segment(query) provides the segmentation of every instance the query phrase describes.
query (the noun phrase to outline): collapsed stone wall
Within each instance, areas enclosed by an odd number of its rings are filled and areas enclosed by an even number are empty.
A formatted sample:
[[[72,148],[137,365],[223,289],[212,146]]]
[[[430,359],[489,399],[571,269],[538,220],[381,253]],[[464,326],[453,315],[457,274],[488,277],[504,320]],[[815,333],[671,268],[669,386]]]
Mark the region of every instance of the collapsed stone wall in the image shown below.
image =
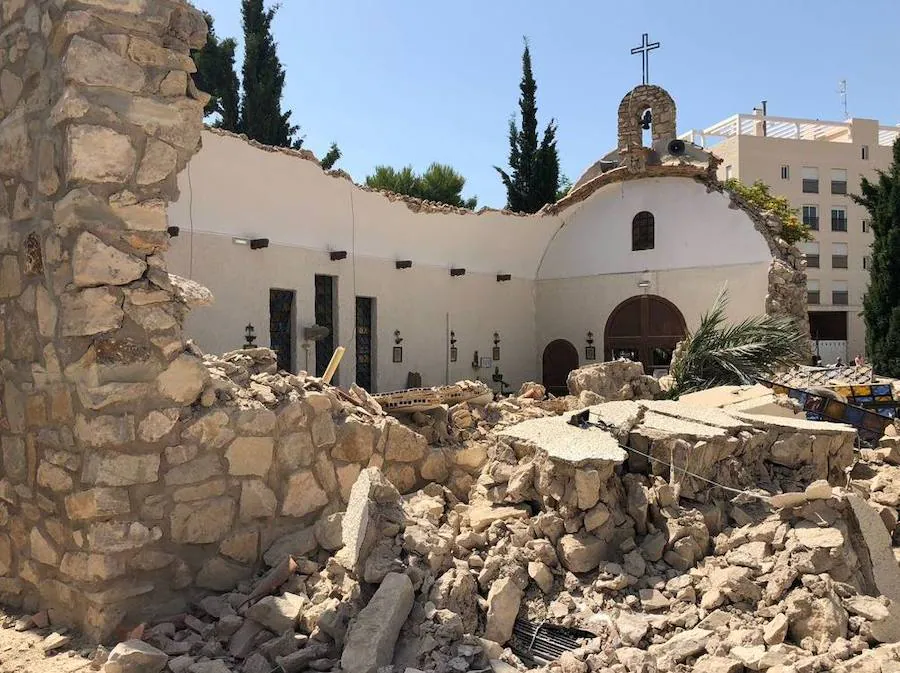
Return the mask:
[[[91,637],[105,640],[117,626],[154,612],[177,611],[198,591],[227,589],[254,573],[271,543],[288,531],[296,534],[280,547],[303,554],[319,544],[311,521],[343,508],[350,487],[362,467],[377,465],[401,488],[412,489],[431,479],[447,479],[465,489],[473,480],[415,433],[360,400],[343,398],[317,381],[277,375],[270,350],[246,351],[220,358],[204,357],[183,340],[181,325],[190,306],[210,301],[205,288],[166,273],[167,202],[176,196],[176,175],[199,148],[206,96],[192,87],[190,49],[204,45],[206,25],[200,13],[182,0],[6,0],[0,8],[0,369],[2,377],[0,512],[0,600],[50,609],[53,622],[77,624]],[[478,451],[458,459],[480,468]]]

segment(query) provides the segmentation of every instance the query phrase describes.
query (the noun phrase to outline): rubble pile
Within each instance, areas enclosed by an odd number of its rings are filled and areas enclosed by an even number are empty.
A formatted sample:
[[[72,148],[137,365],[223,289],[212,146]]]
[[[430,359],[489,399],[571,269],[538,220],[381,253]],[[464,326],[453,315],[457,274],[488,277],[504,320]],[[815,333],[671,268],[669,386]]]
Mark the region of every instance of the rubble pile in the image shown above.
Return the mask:
[[[198,600],[190,612],[146,627],[142,640],[118,644],[103,671],[165,670],[177,673],[343,671],[347,673],[547,670],[568,673],[638,673],[643,671],[816,673],[833,670],[855,671],[854,662],[898,658],[895,646],[878,646],[899,640],[900,567],[893,557],[886,522],[861,496],[817,480],[800,492],[703,504],[677,497],[677,488],[659,478],[617,477],[612,470],[594,475],[596,466],[571,467],[571,475],[548,459],[531,462],[532,482],[554,489],[573,489],[579,506],[607,512],[603,524],[587,533],[587,514],[571,515],[572,505],[546,497],[506,505],[490,501],[500,493],[496,479],[513,449],[498,442],[467,503],[436,483],[403,497],[376,467],[363,470],[353,487],[346,512],[318,526],[336,553],[310,550],[308,557],[267,553],[270,569],[254,582],[243,582],[232,592]],[[532,661],[517,618],[575,628],[592,635],[554,662]],[[155,668],[118,668],[127,659],[156,662]],[[502,482],[524,481],[520,472]],[[606,503],[608,489],[621,499]]]

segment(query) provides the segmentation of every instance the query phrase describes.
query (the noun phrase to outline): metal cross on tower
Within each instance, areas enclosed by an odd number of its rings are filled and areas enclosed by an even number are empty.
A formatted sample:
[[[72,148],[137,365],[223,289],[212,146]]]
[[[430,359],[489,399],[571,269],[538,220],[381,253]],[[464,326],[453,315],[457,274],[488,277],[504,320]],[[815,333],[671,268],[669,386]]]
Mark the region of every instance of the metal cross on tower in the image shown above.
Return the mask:
[[[660,47],[660,42],[648,43],[648,34],[644,33],[642,36],[642,45],[631,49],[631,53],[632,55],[640,53],[642,57],[643,83],[646,86],[649,82],[649,52]]]

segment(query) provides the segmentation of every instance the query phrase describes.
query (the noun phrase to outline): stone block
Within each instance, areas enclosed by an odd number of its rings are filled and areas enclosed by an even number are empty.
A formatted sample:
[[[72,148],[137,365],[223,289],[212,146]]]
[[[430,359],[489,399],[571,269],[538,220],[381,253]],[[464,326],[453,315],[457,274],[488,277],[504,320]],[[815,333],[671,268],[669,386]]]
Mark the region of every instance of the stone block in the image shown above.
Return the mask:
[[[319,485],[311,471],[303,471],[291,475],[286,482],[281,514],[285,516],[302,517],[318,510],[328,504],[328,496]]]
[[[219,548],[219,552],[223,555],[234,560],[248,565],[254,563],[257,559],[259,555],[259,532],[255,530],[243,530],[232,534],[223,540]]]
[[[124,317],[124,312],[121,307],[121,301],[112,290],[106,287],[87,288],[77,292],[66,293],[60,297],[62,335],[67,337],[76,336],[89,336],[118,329],[122,324]]]
[[[585,469],[577,469],[575,473],[575,483],[578,502],[578,508],[582,510],[588,510],[594,507],[599,500],[600,495],[601,479],[598,470],[583,468]]]
[[[592,535],[584,534],[564,535],[557,544],[557,550],[560,561],[565,568],[575,573],[583,573],[595,570],[606,556],[608,551],[606,543]]]
[[[86,458],[82,474],[82,481],[89,484],[104,486],[124,486],[157,482],[159,478],[160,454],[141,454],[135,455],[106,452],[89,454]]]
[[[207,454],[198,458],[170,468],[164,477],[166,486],[183,485],[201,482],[216,476],[224,474],[219,457],[214,454]]]
[[[268,518],[275,515],[277,503],[275,493],[259,480],[247,480],[242,483],[239,514],[241,520],[246,521],[258,518]]]
[[[17,436],[4,435],[0,441],[2,445],[4,475],[15,483],[20,483],[26,481],[28,474],[28,461],[24,438]]]
[[[289,555],[297,558],[311,555],[318,547],[314,527],[311,526],[296,532],[290,533],[279,538],[267,549],[264,555],[264,561],[268,566],[273,567],[277,565]]]
[[[268,596],[261,599],[247,610],[246,616],[251,619],[261,624],[274,633],[281,633],[294,630],[304,609],[309,603],[309,599],[305,596],[287,592],[280,596]]]
[[[411,610],[414,597],[412,582],[406,575],[391,573],[386,576],[370,601],[360,613],[348,631],[346,643],[341,659],[341,667],[345,673],[376,673],[379,667],[390,665],[399,633]]]
[[[146,262],[103,242],[100,238],[88,232],[82,232],[78,238],[74,247],[72,261],[75,284],[80,287],[88,287],[104,285],[125,285],[141,277],[146,269]]]
[[[140,423],[138,427],[138,436],[140,440],[149,443],[153,443],[165,437],[174,427],[178,420],[179,412],[176,408],[163,411],[151,411]]]
[[[22,291],[22,276],[17,256],[12,255],[4,255],[0,257],[0,298],[10,298],[19,296]]]
[[[384,451],[385,461],[416,462],[422,459],[427,449],[427,441],[423,436],[406,426],[399,423],[389,424]]]
[[[175,502],[187,502],[206,499],[223,495],[227,487],[226,481],[223,477],[193,486],[187,486],[179,489],[173,493],[172,498]]]
[[[272,437],[237,437],[228,448],[225,455],[229,465],[229,474],[236,476],[266,476],[271,466],[274,450],[274,441]]]
[[[66,79],[88,86],[107,87],[135,93],[141,90],[146,82],[144,70],[140,66],[97,43],[76,35],[72,40],[63,59],[63,72]]]
[[[98,522],[90,525],[87,535],[88,549],[102,553],[111,553],[138,549],[159,540],[162,535],[161,530],[156,527],[151,529],[139,522]]]
[[[176,505],[171,515],[171,529],[172,541],[180,543],[203,544],[217,542],[223,538],[231,529],[234,516],[235,504],[233,499],[228,497],[219,497],[204,501]]]
[[[229,427],[229,417],[224,411],[216,411],[203,415],[182,432],[183,440],[194,442],[208,448],[219,449],[227,445],[234,437],[234,433]]]
[[[207,560],[203,565],[197,576],[196,582],[199,587],[219,591],[232,591],[238,583],[250,577],[252,573],[252,569],[234,563],[217,556]]]
[[[279,439],[276,451],[276,460],[279,469],[285,471],[294,471],[301,467],[308,467],[313,463],[315,452],[310,432],[305,430],[284,435]]]
[[[31,158],[32,148],[24,109],[19,108],[0,121],[0,174],[15,177],[21,176],[27,168]]]
[[[119,556],[113,556],[80,552],[66,552],[63,557],[60,566],[60,572],[69,577],[81,582],[89,583],[109,580],[124,575],[126,571],[126,564],[124,559]]]
[[[108,488],[100,487],[68,495],[65,500],[65,506],[68,517],[73,520],[86,520],[111,517],[130,513],[131,509],[127,490],[123,488]]]
[[[510,577],[503,577],[493,582],[490,589],[487,600],[487,614],[484,638],[502,644],[506,643],[512,636],[514,623],[518,613],[523,595],[522,591]]]
[[[43,533],[39,527],[33,527],[29,537],[31,558],[43,564],[56,567],[60,562],[60,553],[51,538]]]
[[[330,413],[321,413],[316,416],[311,425],[311,433],[314,446],[321,448],[335,444],[336,438],[336,430],[335,425]]]
[[[136,161],[136,153],[128,136],[104,127],[90,125],[70,126],[66,137],[67,177],[69,181],[96,183],[122,183],[129,180],[134,170]]]
[[[188,405],[193,403],[197,398],[209,379],[209,372],[199,359],[193,356],[187,355],[182,355],[174,361],[168,367],[157,379],[157,386],[160,393],[166,398],[179,405]]]
[[[166,666],[169,658],[164,652],[140,640],[130,640],[117,644],[110,653],[104,668],[117,673],[161,673]]]
[[[57,466],[45,461],[41,461],[37,471],[37,482],[39,486],[50,489],[55,492],[68,492],[72,490],[73,484],[73,480],[67,471]]]

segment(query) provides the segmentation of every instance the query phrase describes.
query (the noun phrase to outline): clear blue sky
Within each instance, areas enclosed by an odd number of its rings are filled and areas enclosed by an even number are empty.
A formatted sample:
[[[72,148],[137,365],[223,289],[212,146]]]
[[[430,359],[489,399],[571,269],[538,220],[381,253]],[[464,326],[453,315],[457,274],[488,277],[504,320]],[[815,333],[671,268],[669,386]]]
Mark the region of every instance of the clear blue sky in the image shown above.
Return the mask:
[[[345,153],[338,165],[360,182],[378,163],[424,169],[432,160],[450,164],[467,178],[465,196],[478,195],[479,205],[504,206],[506,193],[492,165],[505,165],[508,153],[508,118],[517,111],[523,34],[529,38],[538,90],[539,125],[556,117],[562,171],[572,179],[615,145],[617,105],[624,94],[640,81],[640,57],[629,54],[645,31],[663,47],[651,53],[650,82],[664,86],[677,101],[679,132],[708,125],[737,112],[748,112],[764,98],[772,115],[839,120],[843,115],[838,91],[838,80],[847,79],[849,116],[878,119],[883,125],[900,123],[900,0],[754,0],[741,2],[709,0],[558,0],[452,0],[283,0],[274,28],[287,78],[284,104],[306,136],[305,146],[321,157],[334,140]],[[217,34],[240,38],[240,0],[193,0],[215,17]]]

